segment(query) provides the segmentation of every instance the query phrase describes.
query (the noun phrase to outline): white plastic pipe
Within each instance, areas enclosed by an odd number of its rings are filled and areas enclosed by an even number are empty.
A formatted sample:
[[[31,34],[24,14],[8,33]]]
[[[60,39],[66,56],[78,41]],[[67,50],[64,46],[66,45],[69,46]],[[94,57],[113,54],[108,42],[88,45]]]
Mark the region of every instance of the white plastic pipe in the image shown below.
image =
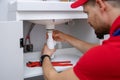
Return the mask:
[[[49,49],[54,49],[56,44],[56,41],[54,41],[52,35],[53,31],[52,30],[48,30],[48,34],[47,45]],[[55,55],[54,53],[51,57],[52,60],[55,56]]]
[[[54,49],[56,44],[57,43],[53,40],[52,35],[52,30],[48,30],[48,34],[47,45],[49,49]]]

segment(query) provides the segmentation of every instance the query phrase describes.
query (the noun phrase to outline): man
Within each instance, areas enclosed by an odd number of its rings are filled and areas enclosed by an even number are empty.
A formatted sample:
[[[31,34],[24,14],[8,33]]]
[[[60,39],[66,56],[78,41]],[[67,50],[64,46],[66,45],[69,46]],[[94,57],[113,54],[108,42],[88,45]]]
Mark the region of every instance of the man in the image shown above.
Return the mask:
[[[69,43],[83,52],[84,52],[84,56],[82,56],[74,67],[64,71],[60,73],[57,72],[53,67],[50,60],[50,56],[54,53],[55,50],[51,50],[45,45],[43,49],[42,63],[42,67],[44,75],[46,80],[120,80],[120,4],[120,0],[79,0],[77,1],[70,6],[73,8],[75,8],[81,6],[82,4],[84,8],[84,12],[87,13],[88,17],[88,23],[93,27],[98,38],[102,38],[104,34],[110,34],[110,38],[109,39],[104,41],[102,45],[96,45],[88,43],[85,42],[77,39],[67,34],[65,34],[59,31],[54,31],[53,36],[53,38],[57,41],[65,41]]]

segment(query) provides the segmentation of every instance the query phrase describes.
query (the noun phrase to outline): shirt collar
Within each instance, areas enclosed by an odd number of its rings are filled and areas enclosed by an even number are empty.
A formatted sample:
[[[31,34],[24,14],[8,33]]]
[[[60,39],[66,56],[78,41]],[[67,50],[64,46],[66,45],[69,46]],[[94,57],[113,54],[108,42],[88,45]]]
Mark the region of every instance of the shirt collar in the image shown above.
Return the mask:
[[[115,31],[120,28],[120,15],[113,23],[111,28],[110,31],[110,36],[112,36]]]

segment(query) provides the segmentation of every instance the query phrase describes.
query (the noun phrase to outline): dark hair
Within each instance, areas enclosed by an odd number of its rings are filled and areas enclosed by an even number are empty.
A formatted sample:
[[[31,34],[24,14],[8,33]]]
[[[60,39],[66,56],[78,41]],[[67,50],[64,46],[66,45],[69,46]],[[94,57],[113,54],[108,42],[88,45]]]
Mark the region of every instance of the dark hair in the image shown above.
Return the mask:
[[[114,7],[120,7],[120,0],[103,0],[106,1]],[[86,4],[93,6],[95,5],[96,1],[97,0],[88,0],[88,2]]]

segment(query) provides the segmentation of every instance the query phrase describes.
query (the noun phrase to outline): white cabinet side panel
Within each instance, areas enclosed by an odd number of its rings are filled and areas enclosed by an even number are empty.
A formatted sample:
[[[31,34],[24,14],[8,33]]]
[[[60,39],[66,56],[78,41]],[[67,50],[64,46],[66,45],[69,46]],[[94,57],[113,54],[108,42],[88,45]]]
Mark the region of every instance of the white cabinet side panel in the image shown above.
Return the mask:
[[[9,21],[10,22],[5,21],[7,22],[0,22],[0,80],[23,80],[23,51],[21,47],[20,49],[20,38],[24,37],[23,36],[23,22]]]

